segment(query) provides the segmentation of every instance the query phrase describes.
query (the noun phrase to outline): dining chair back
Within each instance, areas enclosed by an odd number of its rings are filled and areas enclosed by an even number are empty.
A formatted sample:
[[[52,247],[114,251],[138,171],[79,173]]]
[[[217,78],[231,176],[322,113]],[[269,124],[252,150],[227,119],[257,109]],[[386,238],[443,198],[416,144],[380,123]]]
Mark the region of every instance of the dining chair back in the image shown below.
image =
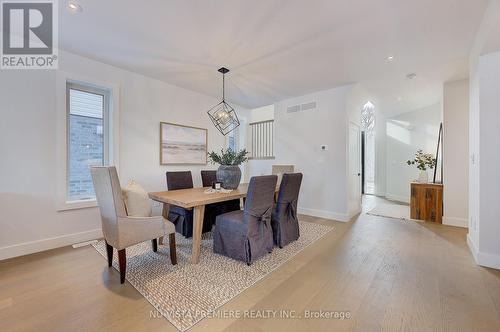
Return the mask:
[[[167,189],[169,190],[173,190],[186,189],[193,188],[193,182],[192,175],[191,171],[168,171],[166,173],[167,185]]]
[[[273,242],[281,248],[287,244],[298,239],[300,235],[297,211],[298,200],[303,174],[301,173],[285,173],[283,175],[277,200],[272,216]]]
[[[217,180],[217,171],[215,170],[203,170],[201,171],[202,185],[204,187],[211,187],[213,182],[216,182]]]

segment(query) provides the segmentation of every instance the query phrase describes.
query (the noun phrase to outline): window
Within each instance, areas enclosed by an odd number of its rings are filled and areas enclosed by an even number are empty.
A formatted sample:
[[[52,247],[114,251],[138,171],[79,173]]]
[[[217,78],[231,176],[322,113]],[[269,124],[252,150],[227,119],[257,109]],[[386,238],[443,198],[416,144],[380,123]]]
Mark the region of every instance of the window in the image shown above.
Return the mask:
[[[362,145],[362,182],[363,184],[362,193],[367,194],[375,194],[375,129],[375,115],[373,103],[368,101],[363,107],[361,114]]]
[[[74,201],[95,200],[95,195],[90,170],[91,166],[109,165],[109,115],[110,91],[83,84],[68,82],[66,87],[67,109],[67,168],[66,201]]]
[[[237,127],[236,129],[229,133],[228,140],[228,148],[232,150],[233,151],[238,151],[239,149],[239,130]]]
[[[265,121],[250,123],[250,140],[249,144],[250,150],[250,159],[274,159],[274,142],[273,138],[274,134],[274,119]]]

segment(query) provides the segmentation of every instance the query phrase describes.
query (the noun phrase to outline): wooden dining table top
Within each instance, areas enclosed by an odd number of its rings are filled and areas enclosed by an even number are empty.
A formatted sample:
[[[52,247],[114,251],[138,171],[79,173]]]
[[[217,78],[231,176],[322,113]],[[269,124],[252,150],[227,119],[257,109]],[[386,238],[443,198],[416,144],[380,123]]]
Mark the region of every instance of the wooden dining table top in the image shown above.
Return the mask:
[[[182,207],[188,209],[198,206],[221,202],[246,197],[248,189],[248,183],[239,184],[238,188],[227,193],[220,192],[210,193],[204,193],[209,187],[192,188],[175,190],[170,191],[150,192],[149,196],[152,200]],[[278,191],[279,187],[275,189]]]

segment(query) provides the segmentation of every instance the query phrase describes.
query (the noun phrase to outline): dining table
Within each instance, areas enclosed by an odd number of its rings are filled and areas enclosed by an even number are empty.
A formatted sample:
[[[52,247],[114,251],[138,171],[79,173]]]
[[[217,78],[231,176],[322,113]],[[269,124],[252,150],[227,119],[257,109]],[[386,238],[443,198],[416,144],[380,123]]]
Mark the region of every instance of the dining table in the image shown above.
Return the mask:
[[[201,239],[205,208],[205,205],[244,198],[247,197],[248,183],[238,185],[237,189],[232,190],[228,192],[224,191],[218,191],[212,192],[209,187],[192,188],[167,191],[153,192],[147,193],[152,200],[163,203],[163,209],[162,214],[164,218],[168,220],[168,216],[171,204],[188,210],[193,209],[193,225],[192,248],[191,263],[195,264],[199,263],[201,247]],[[280,189],[277,185],[276,192]],[[162,238],[159,242],[162,243]]]

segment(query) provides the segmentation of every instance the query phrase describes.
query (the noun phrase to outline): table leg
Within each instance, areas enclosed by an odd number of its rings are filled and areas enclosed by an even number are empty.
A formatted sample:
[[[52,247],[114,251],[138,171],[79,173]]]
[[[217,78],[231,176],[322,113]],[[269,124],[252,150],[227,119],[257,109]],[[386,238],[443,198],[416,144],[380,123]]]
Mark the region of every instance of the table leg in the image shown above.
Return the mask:
[[[166,203],[163,203],[163,208],[162,215],[164,218],[168,220],[169,211],[170,209],[170,204]],[[163,236],[159,238],[159,244],[162,245],[163,245]]]
[[[196,264],[199,262],[199,258],[201,246],[201,239],[203,223],[205,206],[202,205],[194,207],[193,225],[192,250],[191,263]]]

